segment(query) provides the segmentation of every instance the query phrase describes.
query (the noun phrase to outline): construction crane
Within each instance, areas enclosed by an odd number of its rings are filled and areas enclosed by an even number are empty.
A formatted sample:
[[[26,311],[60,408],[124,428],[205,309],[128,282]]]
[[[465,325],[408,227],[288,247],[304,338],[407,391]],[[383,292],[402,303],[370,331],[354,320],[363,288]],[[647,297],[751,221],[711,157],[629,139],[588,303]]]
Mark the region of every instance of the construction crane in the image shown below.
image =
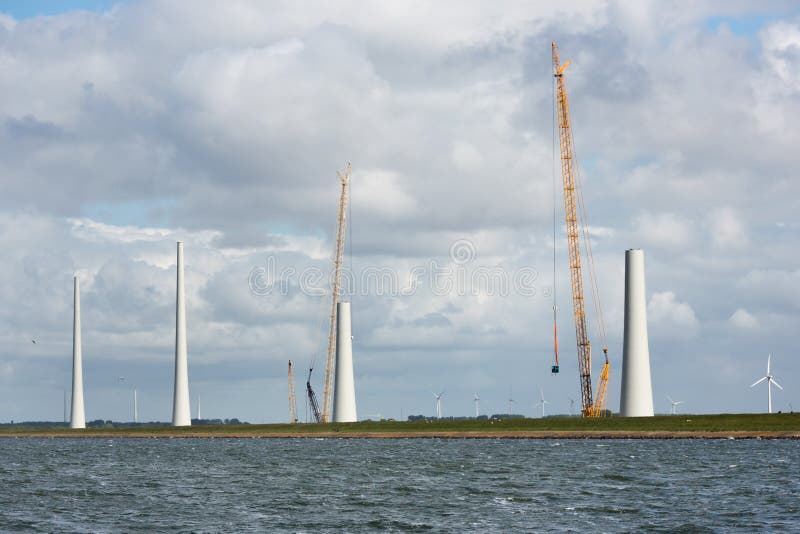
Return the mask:
[[[337,172],[341,185],[335,242],[331,306],[326,365],[323,394],[323,407],[321,415],[321,422],[329,423],[331,416],[334,374],[336,355],[336,322],[337,304],[340,298],[342,266],[343,264],[348,196],[348,189],[350,178],[351,166],[348,162],[343,173]]]
[[[610,373],[610,369],[603,323],[590,240],[587,234],[588,227],[577,168],[574,158],[574,140],[572,132],[564,73],[570,61],[561,64],[557,46],[552,42],[552,56],[556,89],[556,101],[564,201],[570,266],[570,275],[573,303],[573,311],[576,333],[583,417],[598,417],[606,414],[605,403]],[[581,231],[586,249],[595,306],[605,358],[604,366],[599,378],[597,394],[593,400],[591,378],[591,346],[587,331],[581,264],[580,241],[579,229]]]
[[[311,407],[314,418],[317,423],[323,422],[318,403],[316,395],[312,387],[311,382],[311,374],[314,368],[310,368],[308,377],[306,385],[307,389],[308,400]]]
[[[290,423],[294,424],[298,422],[297,415],[296,405],[295,388],[295,382],[292,362],[290,359],[288,362],[288,395],[289,405]]]

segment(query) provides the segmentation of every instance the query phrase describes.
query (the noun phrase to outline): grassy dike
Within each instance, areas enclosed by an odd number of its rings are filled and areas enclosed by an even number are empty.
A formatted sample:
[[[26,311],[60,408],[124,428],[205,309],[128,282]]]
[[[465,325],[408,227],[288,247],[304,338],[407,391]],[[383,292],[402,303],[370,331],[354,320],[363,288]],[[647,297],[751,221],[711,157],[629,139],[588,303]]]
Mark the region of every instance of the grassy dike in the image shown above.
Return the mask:
[[[0,437],[84,437],[107,438],[119,437],[146,438],[156,437],[257,438],[318,438],[322,437],[367,438],[548,438],[568,439],[601,438],[607,439],[620,438],[662,439],[679,438],[783,438],[800,439],[800,413],[794,414],[735,414],[658,416],[650,418],[624,418],[616,417],[600,419],[560,418],[533,419],[400,422],[393,421],[325,424],[303,424],[233,425],[198,426],[180,428],[148,426],[132,428],[102,428],[79,430],[59,428],[31,428],[17,427],[0,429]]]

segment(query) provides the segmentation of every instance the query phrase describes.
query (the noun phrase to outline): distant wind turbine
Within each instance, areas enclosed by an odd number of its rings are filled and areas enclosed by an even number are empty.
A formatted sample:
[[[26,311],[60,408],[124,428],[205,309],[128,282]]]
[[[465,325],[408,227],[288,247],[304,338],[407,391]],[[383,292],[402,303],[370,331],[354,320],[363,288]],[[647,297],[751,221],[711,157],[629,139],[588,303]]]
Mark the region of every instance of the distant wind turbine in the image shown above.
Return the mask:
[[[476,419],[479,415],[479,401],[480,399],[477,393],[474,394],[475,414]]]
[[[575,401],[573,398],[569,398],[570,406],[570,415],[574,415],[574,407]]]
[[[544,390],[540,389],[540,400],[536,405],[536,407],[541,407],[541,418],[545,418],[545,406],[546,404],[550,404],[550,402],[545,400],[544,398],[543,391]]]
[[[442,417],[441,406],[441,399],[445,392],[444,390],[439,393],[433,393],[434,398],[435,396],[436,404],[435,403],[436,411],[436,416],[438,420]]]
[[[674,401],[670,396],[666,396],[669,401],[671,405],[671,414],[676,416],[677,412],[677,406],[684,403],[684,401]]]
[[[758,380],[750,386],[751,388],[766,380],[768,385],[768,413],[771,414],[772,412],[772,402],[771,387],[773,384],[780,389],[783,390],[783,388],[775,381],[773,376],[770,371],[770,366],[771,354],[768,354],[767,368],[766,375]]]

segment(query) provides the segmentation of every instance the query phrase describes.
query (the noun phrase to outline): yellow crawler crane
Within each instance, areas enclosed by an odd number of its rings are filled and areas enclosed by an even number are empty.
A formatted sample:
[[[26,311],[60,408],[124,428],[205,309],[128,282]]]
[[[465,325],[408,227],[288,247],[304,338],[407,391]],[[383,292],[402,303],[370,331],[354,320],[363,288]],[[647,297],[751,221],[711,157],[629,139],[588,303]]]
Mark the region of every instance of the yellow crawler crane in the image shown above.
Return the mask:
[[[570,267],[570,275],[573,303],[573,311],[576,333],[583,417],[598,417],[606,414],[605,406],[610,370],[603,324],[590,241],[587,232],[586,218],[574,156],[574,141],[572,133],[564,73],[570,61],[561,64],[557,46],[552,42],[552,54],[556,91],[556,101],[563,188]],[[579,230],[582,230],[590,271],[594,301],[598,317],[600,335],[602,339],[605,363],[599,379],[597,395],[593,401],[591,378],[591,345],[588,339],[582,277]]]

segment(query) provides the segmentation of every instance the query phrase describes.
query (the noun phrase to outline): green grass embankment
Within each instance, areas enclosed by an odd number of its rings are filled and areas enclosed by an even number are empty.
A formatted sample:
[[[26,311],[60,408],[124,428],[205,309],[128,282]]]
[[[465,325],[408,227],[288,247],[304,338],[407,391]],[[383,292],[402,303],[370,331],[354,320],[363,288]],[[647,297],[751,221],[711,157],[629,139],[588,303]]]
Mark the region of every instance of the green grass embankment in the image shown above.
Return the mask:
[[[787,437],[800,438],[800,414],[722,414],[718,415],[694,415],[660,416],[649,418],[619,418],[586,419],[567,417],[560,418],[530,419],[401,422],[397,421],[321,424],[220,425],[185,427],[181,428],[145,426],[132,428],[96,428],[81,430],[72,430],[61,428],[38,428],[10,427],[0,429],[0,437],[377,437],[556,437],[560,438],[625,437],[638,438],[701,437]]]

